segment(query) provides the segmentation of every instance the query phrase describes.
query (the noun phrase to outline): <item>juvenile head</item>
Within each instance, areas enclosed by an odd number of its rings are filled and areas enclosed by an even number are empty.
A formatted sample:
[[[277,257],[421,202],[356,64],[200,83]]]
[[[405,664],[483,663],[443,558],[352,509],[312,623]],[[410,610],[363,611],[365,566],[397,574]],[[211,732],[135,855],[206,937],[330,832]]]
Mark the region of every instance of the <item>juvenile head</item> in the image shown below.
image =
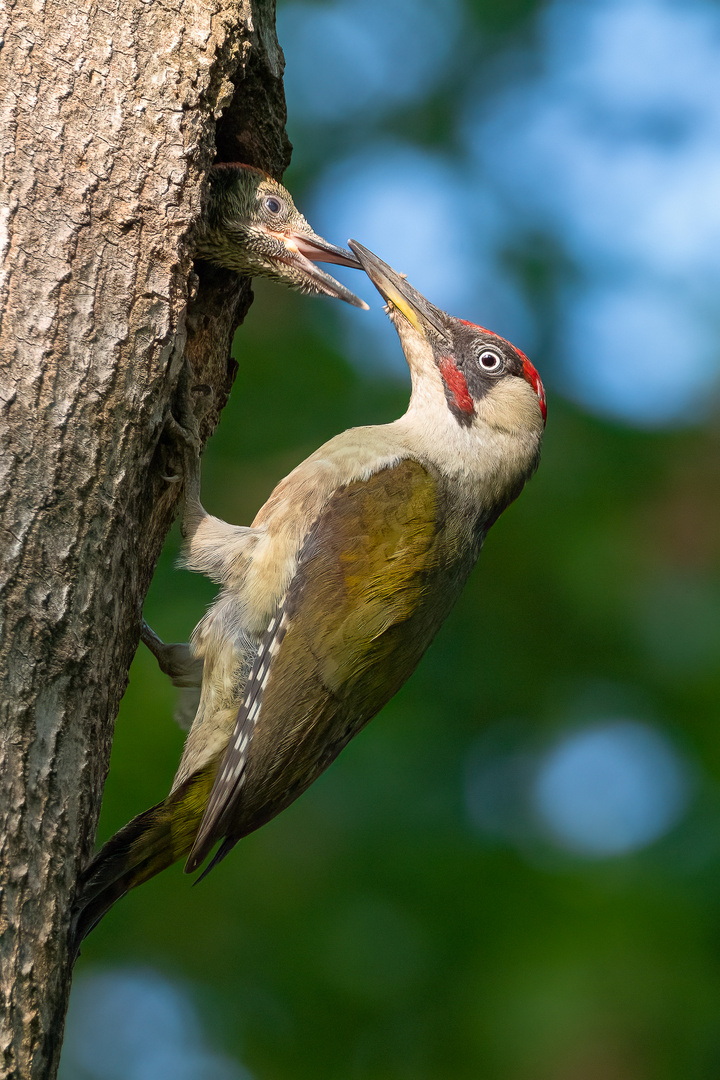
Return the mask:
[[[351,252],[331,244],[315,233],[297,209],[287,189],[271,177],[252,167],[240,164],[222,164],[214,166],[210,175],[210,195],[205,223],[196,247],[196,256],[243,275],[268,277],[307,293],[322,294],[341,299],[357,307],[366,308],[366,304],[317,266],[318,261],[360,268],[360,264]]]

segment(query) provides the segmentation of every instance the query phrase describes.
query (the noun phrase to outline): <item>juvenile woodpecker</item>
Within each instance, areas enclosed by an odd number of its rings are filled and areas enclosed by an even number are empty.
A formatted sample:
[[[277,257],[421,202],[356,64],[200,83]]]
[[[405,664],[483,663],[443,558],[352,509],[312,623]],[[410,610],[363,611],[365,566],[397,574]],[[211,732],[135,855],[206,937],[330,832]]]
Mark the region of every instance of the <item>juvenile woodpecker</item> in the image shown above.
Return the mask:
[[[306,293],[323,294],[343,300],[357,307],[367,309],[367,305],[336,280],[316,266],[317,262],[333,263],[360,269],[360,264],[352,252],[331,244],[314,232],[295,206],[289,192],[277,181],[255,168],[241,164],[217,164],[211,170],[208,208],[196,246],[196,256],[242,275],[268,277]]]
[[[440,311],[369,250],[349,242],[386,304],[411,369],[412,391],[408,412],[391,424],[350,429],[329,441],[280,482],[249,528],[230,525],[206,513],[200,504],[197,458],[188,454],[184,524],[187,566],[221,583],[221,592],[193,634],[192,650],[203,662],[200,704],[169,796],[132,821],[103,847],[84,875],[76,909],[74,948],[119,896],[183,856],[188,873],[198,868],[219,840],[220,846],[205,872],[226,855],[238,840],[267,822],[299,796],[407,680],[450,611],[476,561],[486,533],[536,470],[547,413],[541,378],[525,355],[494,333]],[[147,632],[144,636],[169,674],[188,680],[193,664],[181,645],[165,646]]]

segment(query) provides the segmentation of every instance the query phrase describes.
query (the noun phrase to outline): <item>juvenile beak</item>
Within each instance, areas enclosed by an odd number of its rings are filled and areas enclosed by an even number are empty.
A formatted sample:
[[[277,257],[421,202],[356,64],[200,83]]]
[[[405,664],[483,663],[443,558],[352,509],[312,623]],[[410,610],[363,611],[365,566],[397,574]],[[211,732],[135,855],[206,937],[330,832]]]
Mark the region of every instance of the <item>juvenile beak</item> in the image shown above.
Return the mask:
[[[308,234],[290,231],[287,235],[287,239],[293,243],[303,256],[314,262],[334,263],[362,270],[361,264],[356,256],[349,250],[333,245],[315,233]]]
[[[384,262],[372,252],[354,240],[350,240],[349,244],[366,273],[387,303],[398,310],[422,336],[427,338],[429,329],[446,340],[451,340],[448,330],[442,319],[443,313],[410,285],[406,278]]]
[[[275,234],[285,249],[286,254],[279,256],[279,260],[298,268],[304,277],[309,279],[315,291],[343,300],[356,307],[367,310],[368,305],[335,279],[317,266],[317,262],[333,263],[359,269],[363,268],[357,258],[349,251],[331,244],[315,233],[308,234],[291,231],[283,234]]]

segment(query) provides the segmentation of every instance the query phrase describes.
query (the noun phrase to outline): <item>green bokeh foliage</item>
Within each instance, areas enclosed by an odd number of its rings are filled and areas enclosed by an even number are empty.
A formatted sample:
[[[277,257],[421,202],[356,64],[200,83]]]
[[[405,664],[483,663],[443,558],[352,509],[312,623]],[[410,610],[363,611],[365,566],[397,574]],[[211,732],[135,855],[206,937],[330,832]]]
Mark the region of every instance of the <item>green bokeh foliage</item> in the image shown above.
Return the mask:
[[[177,866],[124,899],[86,942],[81,965],[145,962],[192,982],[215,1039],[260,1078],[410,1078],[679,1077],[712,1077],[718,1053],[714,1002],[720,993],[717,802],[712,779],[718,767],[718,608],[701,600],[719,593],[715,543],[720,529],[716,431],[641,433],[594,420],[552,396],[542,469],[494,528],[470,584],[414,678],[305,796],[271,824],[249,838],[195,891]],[[689,818],[665,840],[636,856],[590,863],[561,856],[529,838],[520,848],[477,834],[464,807],[465,772],[478,738],[493,727],[543,741],[564,727],[621,708],[657,719],[685,754],[702,761],[703,774]],[[317,337],[311,302],[263,285],[237,342],[240,371],[232,399],[203,462],[206,507],[234,522],[248,522],[280,476],[328,436],[343,426],[392,418],[404,409],[408,386],[364,378]],[[173,693],[147,653],[139,651],[119,719],[100,829],[101,839],[166,793],[183,739],[171,720]],[[146,604],[147,618],[166,639],[186,638],[212,594],[212,587],[174,566],[179,537],[171,537]],[[687,634],[711,648],[688,650],[679,645]]]
[[[550,383],[547,437],[540,472],[492,531],[466,592],[411,681],[306,795],[276,820],[243,842],[196,890],[177,866],[121,901],[85,944],[77,974],[100,965],[147,964],[191,984],[211,1038],[260,1080],[697,1080],[720,1075],[720,832],[718,703],[720,699],[720,474],[717,420],[697,429],[643,432],[595,419],[566,402]],[[484,734],[520,747],[542,745],[573,725],[623,713],[657,723],[696,772],[689,814],[665,839],[633,856],[597,861],[573,859],[532,833],[513,841],[478,833],[464,805],[467,766]],[[347,426],[393,419],[405,409],[409,386],[352,369],[324,330],[338,317],[331,302],[302,298],[260,281],[254,305],[235,343],[240,368],[233,395],[203,460],[203,499],[210,512],[247,524],[279,478],[324,440]],[[99,834],[100,840],[167,793],[183,738],[172,722],[173,691],[141,649],[121,708]],[[212,585],[174,567],[180,539],[171,535],[146,604],[146,617],[165,640],[185,640],[213,594]],[[468,8],[483,53],[513,34],[530,36],[527,18],[538,4],[474,4]],[[386,121],[419,141],[440,144],[455,103],[447,85],[425,107]],[[548,294],[549,264],[527,252],[521,262],[540,301]],[[318,162],[347,144],[348,134],[336,132],[314,153]],[[538,355],[540,373],[552,371],[552,357]]]

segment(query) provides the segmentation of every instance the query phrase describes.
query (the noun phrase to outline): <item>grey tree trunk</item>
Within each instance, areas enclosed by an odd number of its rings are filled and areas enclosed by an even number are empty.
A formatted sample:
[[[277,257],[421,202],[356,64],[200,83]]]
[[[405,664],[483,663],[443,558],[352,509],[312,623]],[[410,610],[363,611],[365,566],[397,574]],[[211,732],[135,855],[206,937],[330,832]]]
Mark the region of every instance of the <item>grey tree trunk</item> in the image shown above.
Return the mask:
[[[0,966],[2,1077],[51,1079],[56,1073],[71,977],[67,959],[67,930],[77,872],[92,850],[115,718],[137,642],[141,605],[179,498],[178,486],[165,482],[164,425],[186,384],[203,385],[203,438],[212,430],[232,384],[231,337],[252,299],[248,283],[201,268],[201,277],[191,276],[193,231],[202,211],[207,168],[215,157],[252,163],[279,177],[289,158],[282,79],[283,58],[275,37],[273,0],[110,0],[102,6],[88,0],[11,0],[0,20],[0,591]]]

